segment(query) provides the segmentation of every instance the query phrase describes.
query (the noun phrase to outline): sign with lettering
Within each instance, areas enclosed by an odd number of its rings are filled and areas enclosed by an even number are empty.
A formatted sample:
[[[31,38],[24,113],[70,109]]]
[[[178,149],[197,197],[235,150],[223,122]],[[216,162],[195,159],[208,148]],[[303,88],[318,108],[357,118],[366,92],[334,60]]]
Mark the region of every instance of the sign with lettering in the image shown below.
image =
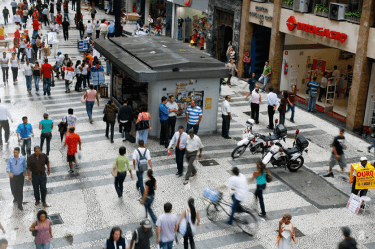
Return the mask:
[[[295,17],[294,16],[290,16],[287,21],[286,24],[289,30],[289,31],[293,31],[296,29],[305,32],[318,35],[319,36],[324,36],[330,39],[339,41],[343,44],[347,39],[348,38],[347,34],[328,29],[324,29],[323,27],[318,27],[314,25],[306,24],[301,22],[297,22]]]
[[[256,12],[254,12],[250,11],[250,16],[252,16],[260,19],[259,22],[259,23],[263,25],[264,20],[268,21],[272,21],[273,19],[273,17],[269,15],[267,15],[268,13],[268,9],[264,7],[260,6],[255,6],[255,8]]]
[[[362,201],[360,197],[352,193],[346,207],[347,209],[356,214],[358,214]]]
[[[188,7],[191,5],[191,0],[183,0],[185,6]]]

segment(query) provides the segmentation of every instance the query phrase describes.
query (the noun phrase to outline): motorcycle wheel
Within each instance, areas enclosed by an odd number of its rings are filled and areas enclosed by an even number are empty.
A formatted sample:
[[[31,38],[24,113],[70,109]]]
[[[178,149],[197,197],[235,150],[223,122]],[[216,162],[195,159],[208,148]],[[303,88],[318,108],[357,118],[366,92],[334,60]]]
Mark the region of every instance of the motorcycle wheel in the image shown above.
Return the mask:
[[[295,161],[289,163],[288,166],[287,166],[290,172],[296,172],[303,166],[304,162],[304,158],[302,156],[298,157]]]
[[[239,157],[246,151],[247,145],[240,145],[242,146],[237,146],[239,147],[235,148],[231,155],[232,158],[234,159]]]
[[[258,144],[255,146],[250,148],[250,152],[254,155],[254,154],[261,153],[263,157],[264,151],[262,148],[262,144]],[[260,152],[257,150],[261,150]]]

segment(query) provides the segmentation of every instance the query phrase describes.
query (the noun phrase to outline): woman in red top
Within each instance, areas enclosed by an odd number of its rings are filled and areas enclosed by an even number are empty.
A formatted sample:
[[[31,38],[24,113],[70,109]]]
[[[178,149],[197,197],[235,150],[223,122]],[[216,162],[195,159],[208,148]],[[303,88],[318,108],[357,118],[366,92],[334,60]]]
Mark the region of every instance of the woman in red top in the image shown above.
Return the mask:
[[[62,16],[59,12],[56,16],[56,23],[59,25],[63,24],[62,23]]]

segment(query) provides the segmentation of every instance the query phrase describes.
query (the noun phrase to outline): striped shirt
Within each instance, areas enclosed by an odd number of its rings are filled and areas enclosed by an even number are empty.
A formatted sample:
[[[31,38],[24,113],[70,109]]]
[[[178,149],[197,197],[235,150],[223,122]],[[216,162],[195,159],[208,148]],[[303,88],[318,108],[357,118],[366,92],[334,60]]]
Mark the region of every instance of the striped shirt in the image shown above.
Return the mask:
[[[317,81],[313,81],[308,84],[310,88],[310,95],[317,95],[317,92],[320,86],[319,83],[315,82]]]
[[[194,125],[199,121],[199,116],[202,116],[202,111],[200,107],[198,106],[197,106],[193,109],[190,105],[187,109],[186,114],[187,114],[189,115],[188,119],[188,123]]]

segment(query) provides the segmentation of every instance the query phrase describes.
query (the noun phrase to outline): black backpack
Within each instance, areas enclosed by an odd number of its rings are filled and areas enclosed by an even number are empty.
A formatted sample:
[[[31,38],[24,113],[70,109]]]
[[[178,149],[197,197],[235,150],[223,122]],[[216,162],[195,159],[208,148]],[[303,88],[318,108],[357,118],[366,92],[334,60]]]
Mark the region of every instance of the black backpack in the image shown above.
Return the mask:
[[[4,15],[9,15],[9,10],[8,9],[4,9],[3,12]]]

